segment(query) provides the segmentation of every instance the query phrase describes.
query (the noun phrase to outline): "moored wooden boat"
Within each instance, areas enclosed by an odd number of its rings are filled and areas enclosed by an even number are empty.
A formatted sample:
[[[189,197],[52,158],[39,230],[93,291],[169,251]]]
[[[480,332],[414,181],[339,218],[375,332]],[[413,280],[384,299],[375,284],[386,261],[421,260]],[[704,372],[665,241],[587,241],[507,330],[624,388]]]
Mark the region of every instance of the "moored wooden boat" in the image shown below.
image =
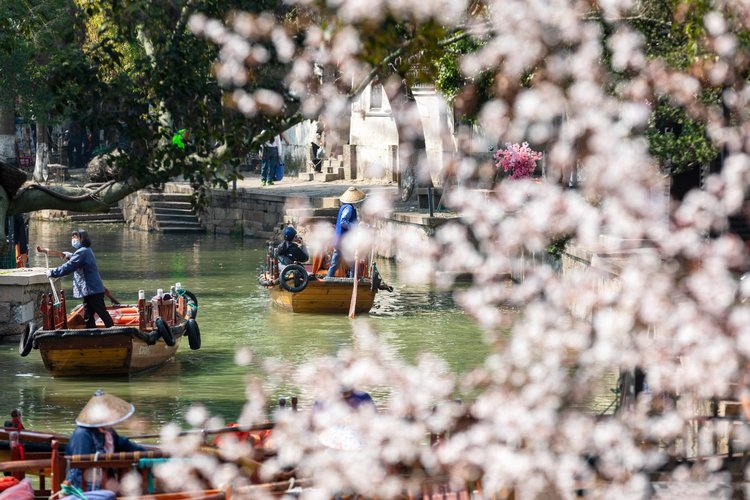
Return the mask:
[[[83,306],[79,305],[66,315],[64,292],[61,292],[59,302],[53,302],[52,295],[46,295],[42,302],[43,326],[37,330],[32,322],[20,340],[19,351],[22,356],[28,355],[32,348],[39,349],[45,367],[54,376],[128,375],[159,367],[174,357],[182,339],[187,336],[192,349],[200,348],[200,331],[195,320],[197,313],[197,300],[193,294],[178,287],[172,294],[158,295],[148,302],[140,291],[137,305],[111,305],[107,309],[115,324],[107,329],[97,317],[97,328],[86,328],[83,316]]]

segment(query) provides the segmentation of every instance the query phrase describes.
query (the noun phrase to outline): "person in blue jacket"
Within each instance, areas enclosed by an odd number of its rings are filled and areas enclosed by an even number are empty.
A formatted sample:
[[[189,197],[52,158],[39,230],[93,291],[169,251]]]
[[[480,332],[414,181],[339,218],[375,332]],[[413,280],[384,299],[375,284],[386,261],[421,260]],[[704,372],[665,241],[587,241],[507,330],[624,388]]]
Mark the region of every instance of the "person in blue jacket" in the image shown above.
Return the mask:
[[[56,268],[47,271],[47,275],[51,277],[61,277],[73,273],[73,291],[74,297],[83,299],[84,311],[84,319],[86,323],[86,328],[96,328],[95,314],[99,316],[106,327],[111,327],[114,323],[106,308],[104,301],[105,293],[105,288],[98,269],[95,256],[90,247],[91,242],[86,229],[77,229],[72,234],[71,243],[76,252],[63,252],[67,262]]]
[[[341,242],[345,234],[356,226],[358,222],[357,208],[366,197],[364,192],[352,186],[340,197],[341,205],[337,218],[334,243],[334,249],[329,268],[327,274],[327,278],[334,278],[337,270],[340,266],[342,257],[341,250]]]
[[[131,403],[98,389],[79,414],[76,420],[77,426],[70,438],[69,442],[66,446],[66,455],[86,455],[98,453],[102,454],[119,452],[144,451],[145,447],[126,438],[118,435],[112,427],[128,418],[134,413],[135,409]],[[73,486],[81,489],[84,479],[81,469],[70,468],[67,473],[66,480]],[[93,475],[85,477],[88,491],[101,487],[101,474],[97,478]]]

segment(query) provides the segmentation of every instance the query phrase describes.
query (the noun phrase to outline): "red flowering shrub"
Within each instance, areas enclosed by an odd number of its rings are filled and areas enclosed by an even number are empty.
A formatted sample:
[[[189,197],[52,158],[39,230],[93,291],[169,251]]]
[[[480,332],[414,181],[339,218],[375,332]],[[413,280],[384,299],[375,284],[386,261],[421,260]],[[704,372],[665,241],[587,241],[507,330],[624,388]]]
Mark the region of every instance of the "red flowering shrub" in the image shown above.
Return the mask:
[[[496,168],[501,168],[507,173],[509,173],[511,179],[522,179],[531,177],[536,167],[537,161],[543,157],[542,153],[534,151],[529,147],[526,141],[522,145],[506,143],[506,149],[501,149],[496,152],[493,157],[496,162]]]

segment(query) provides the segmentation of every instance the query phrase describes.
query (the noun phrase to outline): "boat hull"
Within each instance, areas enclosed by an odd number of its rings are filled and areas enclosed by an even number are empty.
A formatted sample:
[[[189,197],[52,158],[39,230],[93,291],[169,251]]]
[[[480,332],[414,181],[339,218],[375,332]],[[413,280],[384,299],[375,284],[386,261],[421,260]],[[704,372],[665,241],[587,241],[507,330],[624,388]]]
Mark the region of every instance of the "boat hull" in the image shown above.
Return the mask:
[[[340,280],[310,280],[305,288],[299,292],[290,292],[278,285],[268,287],[273,305],[281,309],[297,313],[347,313],[350,307],[353,287],[353,280],[338,279]],[[370,279],[359,280],[357,291],[355,313],[367,313],[372,308],[377,291],[372,289]]]
[[[55,376],[127,375],[149,370],[162,365],[174,357],[184,334],[186,322],[184,321],[170,328],[175,339],[174,345],[169,347],[161,337],[155,342],[149,339],[149,335],[141,332],[136,327],[119,327],[87,329],[64,329],[51,331],[37,330],[34,336],[34,345],[39,349],[46,369]]]

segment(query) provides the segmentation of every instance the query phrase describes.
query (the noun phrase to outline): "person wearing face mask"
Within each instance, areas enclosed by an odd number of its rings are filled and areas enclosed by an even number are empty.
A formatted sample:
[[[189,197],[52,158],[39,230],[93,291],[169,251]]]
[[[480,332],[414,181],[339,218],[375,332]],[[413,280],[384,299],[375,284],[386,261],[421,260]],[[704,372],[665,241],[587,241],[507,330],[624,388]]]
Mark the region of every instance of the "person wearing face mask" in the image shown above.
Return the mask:
[[[51,277],[61,277],[73,273],[73,291],[74,297],[83,299],[84,311],[84,319],[86,323],[86,328],[96,328],[95,314],[99,316],[106,327],[111,327],[114,323],[106,308],[104,300],[105,288],[99,272],[94,254],[90,247],[91,243],[87,231],[83,229],[77,229],[72,233],[71,244],[75,250],[73,253],[63,252],[67,262],[58,267],[47,270],[47,275]]]

